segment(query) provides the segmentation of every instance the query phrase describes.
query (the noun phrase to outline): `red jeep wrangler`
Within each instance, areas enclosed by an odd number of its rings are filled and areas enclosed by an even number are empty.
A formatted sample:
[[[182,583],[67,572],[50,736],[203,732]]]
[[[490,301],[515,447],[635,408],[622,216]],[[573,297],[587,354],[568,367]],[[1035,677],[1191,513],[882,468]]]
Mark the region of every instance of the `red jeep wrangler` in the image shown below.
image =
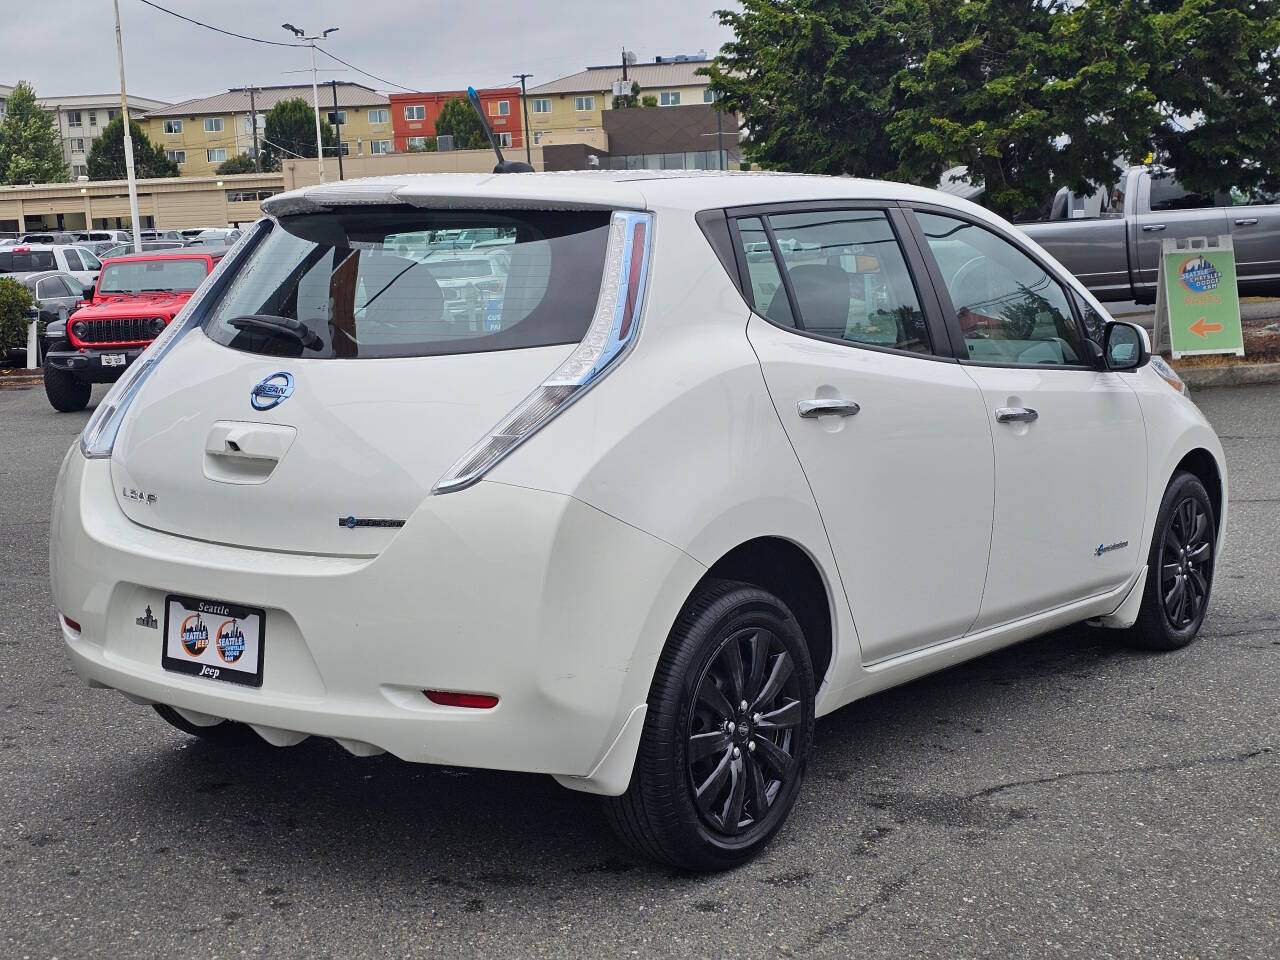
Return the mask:
[[[80,410],[88,404],[93,383],[114,382],[176,315],[222,257],[224,250],[196,252],[165,252],[116,257],[104,261],[92,297],[67,319],[64,331],[51,331],[50,346],[44,360],[44,382],[48,399],[55,409],[66,412]]]

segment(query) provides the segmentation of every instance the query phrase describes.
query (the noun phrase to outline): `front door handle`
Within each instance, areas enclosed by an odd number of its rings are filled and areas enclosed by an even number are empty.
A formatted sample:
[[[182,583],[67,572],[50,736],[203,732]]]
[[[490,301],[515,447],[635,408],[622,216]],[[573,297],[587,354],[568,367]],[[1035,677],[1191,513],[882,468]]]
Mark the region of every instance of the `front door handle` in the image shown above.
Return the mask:
[[[1258,218],[1254,217],[1242,218],[1233,220],[1235,225],[1245,226],[1256,225],[1258,222]]]
[[[800,400],[797,405],[798,415],[803,418],[815,418],[822,415],[833,415],[845,417],[855,415],[860,411],[860,406],[856,401],[845,399],[834,398],[826,399]]]
[[[995,418],[999,423],[1022,422],[1032,422],[1038,419],[1038,413],[1035,409],[1023,407],[1002,407],[995,410]]]
[[[1154,232],[1166,230],[1166,224],[1149,224],[1143,226],[1142,229],[1145,232]]]

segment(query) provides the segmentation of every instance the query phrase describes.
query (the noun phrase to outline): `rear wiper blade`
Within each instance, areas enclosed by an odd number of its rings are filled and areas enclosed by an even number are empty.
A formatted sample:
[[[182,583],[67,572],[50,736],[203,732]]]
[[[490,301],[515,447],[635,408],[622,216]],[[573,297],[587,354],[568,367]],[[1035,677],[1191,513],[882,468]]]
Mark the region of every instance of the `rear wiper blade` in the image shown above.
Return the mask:
[[[296,340],[306,349],[320,350],[323,346],[323,340],[313,331],[303,323],[295,319],[281,316],[261,314],[253,314],[234,317],[227,321],[229,325],[237,329],[251,329],[284,336]]]

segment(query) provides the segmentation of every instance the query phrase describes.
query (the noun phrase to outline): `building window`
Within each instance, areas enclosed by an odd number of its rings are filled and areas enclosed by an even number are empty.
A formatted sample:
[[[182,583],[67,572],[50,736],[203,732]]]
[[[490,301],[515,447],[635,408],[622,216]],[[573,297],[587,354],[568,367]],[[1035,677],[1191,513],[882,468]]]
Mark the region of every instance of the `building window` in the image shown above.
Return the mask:
[[[575,99],[575,110],[581,112],[594,110],[594,96],[577,96]]]
[[[264,190],[234,191],[228,191],[226,194],[227,202],[231,203],[244,202],[257,202],[268,198],[279,192],[269,189]]]
[[[370,155],[384,155],[390,152],[390,140],[372,140],[370,143]]]
[[[82,176],[87,176],[87,166],[82,164],[74,164],[72,167],[72,175],[73,179],[77,179]]]
[[[91,127],[97,125],[96,112],[90,111],[88,115],[89,124]]]
[[[340,156],[348,156],[350,153],[350,143],[346,141],[342,141],[340,145]]]
[[[680,92],[675,91],[673,92],[664,92],[660,93],[659,100],[660,106],[680,105]]]
[[[389,110],[385,108],[374,108],[369,110],[368,115],[368,121],[371,125],[380,124],[384,124],[389,122]]]
[[[206,150],[207,163],[220,163],[226,161],[227,157],[227,150],[224,146],[217,148],[211,148]]]
[[[182,165],[186,163],[186,150],[168,150],[166,153],[167,158],[172,162]]]
[[[532,100],[532,111],[536,114],[550,114],[552,111],[552,101],[548,98],[540,98]]]
[[[408,137],[406,140],[406,149],[411,151],[414,150],[426,150],[426,136],[418,136],[416,137]]]
[[[81,111],[68,111],[67,115],[69,127],[78,127],[82,126]]]
[[[204,119],[203,128],[206,133],[221,132],[224,130],[224,123],[222,117],[208,117]]]
[[[107,110],[107,119],[108,123],[115,119],[119,112],[119,111],[112,109]]]
[[[347,116],[346,111],[342,110],[336,111],[329,111],[327,115],[329,125],[347,125]]]
[[[497,137],[499,147],[508,148],[512,146],[512,134],[509,132],[495,132],[495,136]]]
[[[508,116],[510,113],[510,103],[506,100],[489,102],[489,114],[493,116]]]
[[[72,138],[71,143],[73,152],[84,152],[84,138]]]
[[[168,119],[163,122],[163,132],[167,135],[183,133],[183,121],[180,119]]]
[[[718,98],[712,90],[708,87],[703,89],[703,103],[714,103]]]
[[[536,145],[541,144],[544,134],[549,134],[549,131],[533,131],[533,144]]]
[[[408,105],[404,107],[405,120],[425,120],[425,106],[420,104],[418,105]]]

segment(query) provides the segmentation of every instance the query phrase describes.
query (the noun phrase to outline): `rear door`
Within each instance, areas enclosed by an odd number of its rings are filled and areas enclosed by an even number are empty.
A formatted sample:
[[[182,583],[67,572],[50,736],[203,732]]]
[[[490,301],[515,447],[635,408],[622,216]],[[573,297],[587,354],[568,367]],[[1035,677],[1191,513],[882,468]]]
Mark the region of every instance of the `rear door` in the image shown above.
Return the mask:
[[[1280,196],[1239,196],[1243,202],[1226,210],[1230,222],[1239,289],[1242,294],[1252,293],[1274,295],[1280,291],[1280,202]]]
[[[923,207],[915,211],[921,246],[931,253],[936,287],[943,298],[953,336],[964,344],[964,370],[981,391],[983,414],[995,452],[995,496],[989,568],[976,630],[994,627],[1123,585],[1141,563],[1140,537],[1146,510],[1147,462],[1145,427],[1137,397],[1121,374],[1099,369],[1062,282],[1021,242],[947,209]],[[968,495],[946,473],[951,499],[964,503]]]
[[[1178,182],[1173,171],[1157,170],[1139,177],[1138,215],[1136,232],[1138,267],[1135,288],[1154,295],[1163,240],[1222,236],[1230,233],[1225,195],[1199,194],[1190,192]]]
[[[918,254],[902,244],[903,215],[894,206],[782,207],[767,211],[731,211],[744,287],[755,309],[747,327],[777,413],[806,474],[824,522],[858,632],[864,663],[880,661],[964,635],[978,614],[986,570],[993,508],[993,454],[980,390],[949,354],[947,337],[926,284],[920,282]]]

